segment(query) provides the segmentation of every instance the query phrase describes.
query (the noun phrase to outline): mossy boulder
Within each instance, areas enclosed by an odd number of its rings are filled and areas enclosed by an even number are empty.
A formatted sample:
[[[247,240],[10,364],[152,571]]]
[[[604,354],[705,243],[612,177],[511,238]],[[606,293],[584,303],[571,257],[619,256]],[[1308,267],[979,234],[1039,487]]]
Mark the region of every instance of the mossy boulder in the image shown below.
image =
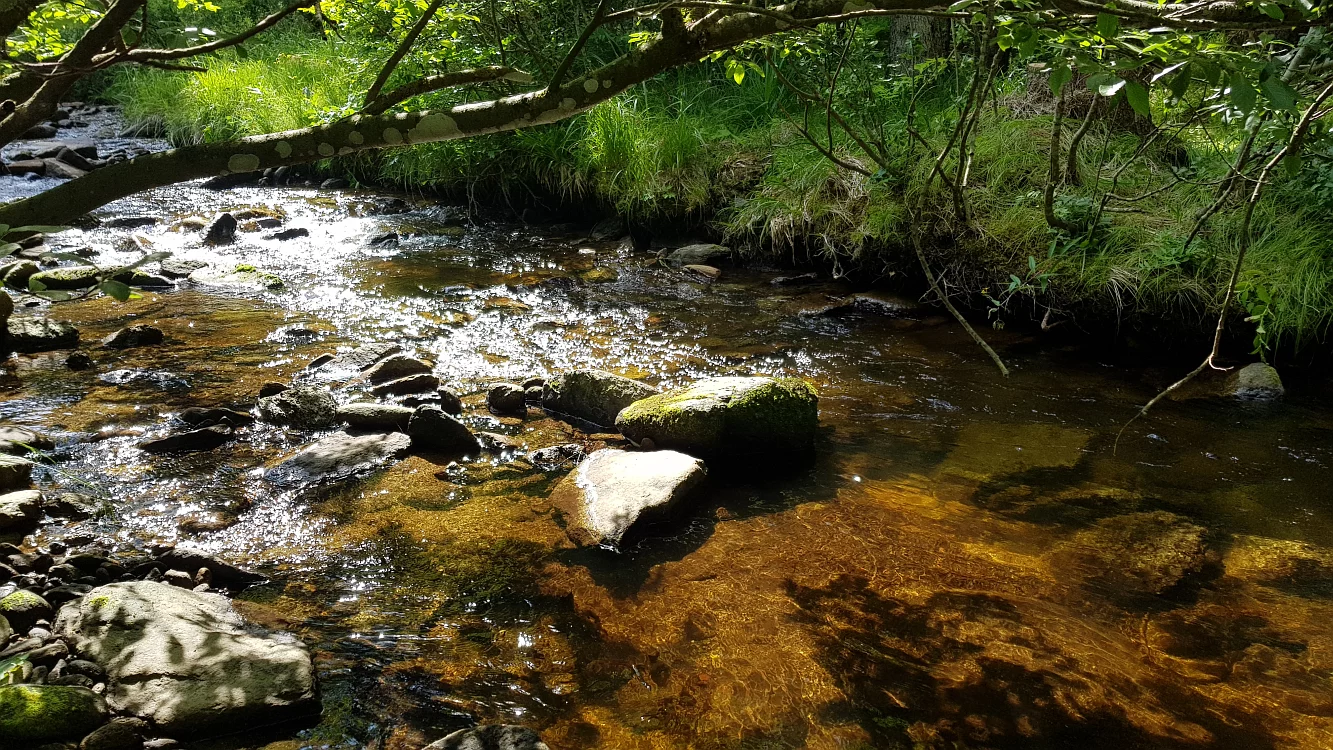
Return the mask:
[[[636,401],[621,411],[615,422],[617,428],[633,442],[642,446],[649,440],[652,447],[675,450],[703,458],[803,452],[811,450],[818,425],[818,399],[814,388],[801,379],[761,377],[722,377],[703,380],[690,386]]]
[[[0,747],[24,747],[31,743],[82,738],[105,722],[108,715],[106,703],[101,696],[86,688],[73,686],[41,685],[18,685],[0,686]]]
[[[257,291],[282,289],[284,285],[282,279],[273,273],[261,270],[250,264],[238,264],[231,270],[208,267],[199,269],[189,274],[189,281],[204,286],[232,289]]]
[[[658,390],[650,385],[605,371],[588,369],[568,371],[544,384],[542,402],[546,409],[600,426],[612,426],[621,410],[635,402],[657,394]]]
[[[40,267],[36,262],[29,260],[19,260],[0,267],[0,278],[6,286],[18,289],[26,289],[28,281],[32,276],[40,272]]]
[[[1273,400],[1281,397],[1285,390],[1280,377],[1276,369],[1266,363],[1252,363],[1233,373],[1227,380],[1223,387],[1223,394],[1230,397],[1246,400]]]
[[[36,317],[23,316],[9,318],[7,329],[7,347],[14,351],[32,353],[77,347],[79,339],[79,330],[70,323]]]
[[[70,290],[90,288],[99,283],[99,275],[106,271],[96,266],[74,266],[41,271],[32,275],[28,281],[30,288],[42,287],[53,290]]]
[[[0,599],[0,613],[17,632],[25,633],[40,620],[50,620],[53,615],[53,608],[44,598],[30,591],[19,589]]]
[[[6,331],[9,319],[14,310],[14,303],[11,297],[5,291],[0,291],[0,333]]]

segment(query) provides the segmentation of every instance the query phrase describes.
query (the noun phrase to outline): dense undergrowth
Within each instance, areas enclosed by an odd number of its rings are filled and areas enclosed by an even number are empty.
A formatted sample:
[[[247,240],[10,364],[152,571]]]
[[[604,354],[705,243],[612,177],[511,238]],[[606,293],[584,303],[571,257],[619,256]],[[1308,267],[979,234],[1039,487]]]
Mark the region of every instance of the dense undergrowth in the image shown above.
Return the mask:
[[[412,147],[325,166],[363,179],[405,187],[440,189],[481,201],[521,206],[540,201],[617,211],[646,226],[689,226],[714,233],[752,254],[798,265],[816,265],[859,278],[920,287],[921,272],[905,239],[913,229],[909,208],[919,195],[933,157],[906,135],[907,90],[879,89],[868,106],[884,131],[892,169],[868,169],[870,176],[838,167],[800,135],[800,102],[762,67],[737,84],[717,65],[672,72],[568,122],[506,134]],[[1209,127],[1190,127],[1157,139],[1139,156],[1144,136],[1094,116],[1078,154],[1077,183],[1063,186],[1055,206],[1058,215],[1084,228],[1073,235],[1051,231],[1042,211],[1052,122],[1050,95],[1029,87],[1024,66],[1014,64],[978,123],[969,175],[970,228],[956,219],[938,224],[927,250],[953,294],[997,325],[1017,320],[1071,323],[1070,327],[1196,332],[1210,327],[1237,249],[1238,210],[1223,210],[1187,249],[1185,239],[1210,202],[1235,150],[1235,134]],[[219,53],[202,74],[127,68],[108,80],[103,95],[122,104],[131,120],[161,119],[174,142],[214,140],[299,127],[351,113],[378,67],[357,44],[290,28],[238,54]],[[1269,356],[1325,351],[1333,304],[1333,189],[1321,191],[1321,180],[1333,183],[1327,161],[1312,160],[1313,168],[1275,184],[1256,212],[1254,238],[1238,290],[1243,330],[1254,334],[1256,351]],[[915,127],[928,139],[943,139],[954,120],[958,77],[944,74],[926,83],[912,107]],[[854,144],[834,130],[831,136],[842,159],[865,165]],[[415,107],[458,102],[468,91],[424,97]],[[1082,122],[1078,115],[1065,121],[1065,143]],[[946,204],[948,194],[937,186],[931,199]],[[1108,191],[1122,198],[1097,208]],[[818,112],[810,131],[825,133]]]

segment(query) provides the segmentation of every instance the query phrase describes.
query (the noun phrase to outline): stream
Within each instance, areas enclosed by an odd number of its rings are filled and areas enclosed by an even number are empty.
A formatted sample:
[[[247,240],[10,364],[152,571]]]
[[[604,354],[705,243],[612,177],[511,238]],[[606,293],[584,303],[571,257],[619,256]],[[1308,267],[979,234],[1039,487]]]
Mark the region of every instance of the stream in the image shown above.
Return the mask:
[[[191,747],[413,750],[474,722],[527,724],[554,750],[853,748],[1333,748],[1333,401],[1314,383],[1272,404],[1203,399],[1164,403],[1115,445],[1118,430],[1176,371],[1113,365],[1021,332],[986,331],[1014,372],[1003,380],[962,329],[930,307],[901,315],[818,313],[855,290],[833,280],[774,287],[777,268],[726,266],[715,282],[665,266],[621,243],[469,216],[464,207],[370,191],[254,186],[218,191],[187,183],[122,200],[95,213],[100,222],[50,237],[56,249],[92,248],[100,265],[131,262],[152,250],[226,269],[245,263],[282,278],[281,290],[181,284],[122,303],[100,296],[18,310],[74,322],[96,366],[72,372],[62,352],[12,356],[0,376],[0,420],[38,428],[58,441],[38,487],[92,486],[111,512],[82,522],[45,522],[29,541],[106,539],[123,548],[185,543],[265,574],[271,582],[245,591],[237,605],[257,623],[296,632],[315,650],[325,712],[318,726],[232,736]],[[595,366],[667,388],[718,374],[804,377],[820,391],[820,432],[813,461],[718,472],[686,518],[619,552],[572,548],[546,498],[567,471],[542,471],[521,459],[527,451],[557,444],[624,445],[617,435],[589,434],[534,407],[521,419],[487,412],[487,384]],[[320,434],[259,424],[213,452],[153,456],[135,446],[167,432],[168,417],[188,405],[251,409],[264,382],[326,383],[340,402],[369,399],[368,385],[304,370],[316,356],[385,341],[433,362],[441,382],[464,397],[464,423],[509,437],[515,448],[456,463],[413,455],[374,474],[330,487],[277,489],[261,473]],[[194,220],[248,210],[310,233],[287,241],[241,230],[234,245],[204,246]],[[166,343],[120,351],[99,347],[98,339],[134,322],[161,327]],[[2,199],[54,185],[0,176]],[[108,228],[111,218],[158,216],[152,227]],[[219,513],[234,524],[202,530],[187,521]],[[401,235],[396,247],[368,244],[387,231]]]

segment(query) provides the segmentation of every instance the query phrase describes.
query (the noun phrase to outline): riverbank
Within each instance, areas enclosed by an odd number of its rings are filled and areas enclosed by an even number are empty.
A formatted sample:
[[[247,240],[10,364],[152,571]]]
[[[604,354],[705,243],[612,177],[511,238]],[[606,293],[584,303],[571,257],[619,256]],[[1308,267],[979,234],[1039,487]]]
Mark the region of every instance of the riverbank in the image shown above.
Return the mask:
[[[674,73],[566,123],[512,133],[323,162],[322,174],[508,209],[516,216],[557,223],[623,215],[646,235],[677,241],[690,234],[729,244],[757,261],[825,271],[916,295],[925,291],[923,276],[906,237],[914,230],[907,205],[928,173],[924,156],[905,137],[889,157],[896,170],[866,176],[835,167],[797,132],[784,114],[800,107],[772,75],[750,74],[740,85],[710,70]],[[1085,222],[1106,191],[1118,195],[1089,234],[1071,239],[1048,229],[1040,196],[1047,178],[1052,102],[1017,75],[1001,81],[997,103],[978,123],[970,180],[971,228],[946,220],[927,241],[928,257],[955,297],[982,324],[1050,328],[1103,343],[1136,342],[1146,350],[1205,348],[1231,267],[1239,224],[1233,211],[1223,210],[1187,249],[1184,242],[1227,168],[1227,151],[1211,132],[1188,130],[1139,150],[1141,133],[1106,128],[1099,118],[1083,137],[1077,183],[1064,187],[1055,210],[1067,221]],[[132,121],[157,124],[177,144],[301,127],[340,111],[365,85],[365,71],[343,65],[339,43],[296,36],[250,50],[244,59],[219,55],[207,73],[126,72],[110,82],[103,96],[122,104]],[[1251,349],[1284,363],[1325,359],[1328,327],[1333,320],[1333,223],[1307,179],[1279,181],[1256,214],[1255,237],[1241,281],[1230,349],[1238,358]],[[953,90],[942,82],[918,101],[917,127],[927,140],[946,137]],[[869,163],[842,134],[835,139],[838,154],[862,166]],[[888,130],[903,126],[891,95],[885,105]],[[422,106],[454,102],[458,95],[429,96]],[[1081,125],[1071,116],[1064,140]],[[943,205],[950,200],[942,191],[933,200]]]

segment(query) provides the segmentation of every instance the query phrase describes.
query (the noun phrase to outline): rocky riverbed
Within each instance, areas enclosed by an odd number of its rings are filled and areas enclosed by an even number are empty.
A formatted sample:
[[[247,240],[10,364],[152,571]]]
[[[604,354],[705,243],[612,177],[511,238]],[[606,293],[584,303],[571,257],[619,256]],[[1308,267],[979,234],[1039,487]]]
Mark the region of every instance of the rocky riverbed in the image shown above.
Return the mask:
[[[16,747],[248,749],[482,747],[554,748],[1223,747],[1325,748],[1333,743],[1328,620],[1333,614],[1332,412],[1317,383],[1280,384],[1263,368],[1221,377],[1115,439],[1121,426],[1175,371],[1126,368],[1013,331],[989,334],[1016,373],[1000,382],[963,333],[929,307],[800,272],[747,266],[724,248],[685,240],[645,252],[623,241],[616,222],[527,225],[471,208],[273,175],[267,185],[181,186],[113,204],[84,224],[28,244],[16,269],[0,408],[0,610],[4,610],[0,734]],[[165,145],[116,133],[113,112],[88,115],[98,157]],[[37,272],[74,298],[53,303],[21,292]],[[87,288],[115,275],[142,296],[121,303]],[[14,197],[53,177],[0,176],[0,192]]]

